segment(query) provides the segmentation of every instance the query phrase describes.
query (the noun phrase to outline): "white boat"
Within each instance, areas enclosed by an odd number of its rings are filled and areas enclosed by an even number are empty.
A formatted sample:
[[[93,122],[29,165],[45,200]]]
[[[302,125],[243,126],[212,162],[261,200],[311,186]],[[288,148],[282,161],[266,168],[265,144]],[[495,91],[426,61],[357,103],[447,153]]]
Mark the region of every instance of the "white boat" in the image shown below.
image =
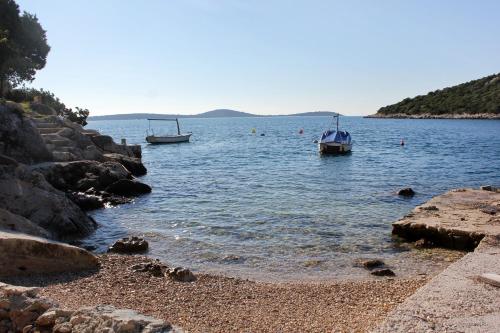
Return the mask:
[[[189,132],[181,135],[179,123],[177,118],[173,119],[158,119],[152,118],[148,119],[149,125],[147,132],[146,141],[151,144],[165,144],[174,143],[189,142],[192,133]],[[151,127],[151,121],[175,121],[177,125],[177,134],[163,135],[155,135],[154,131]]]
[[[321,137],[318,141],[318,148],[320,153],[325,154],[340,154],[349,153],[352,148],[352,144],[351,135],[346,131],[339,131],[339,114],[334,115],[334,120],[336,117],[336,130],[329,129],[324,132]]]

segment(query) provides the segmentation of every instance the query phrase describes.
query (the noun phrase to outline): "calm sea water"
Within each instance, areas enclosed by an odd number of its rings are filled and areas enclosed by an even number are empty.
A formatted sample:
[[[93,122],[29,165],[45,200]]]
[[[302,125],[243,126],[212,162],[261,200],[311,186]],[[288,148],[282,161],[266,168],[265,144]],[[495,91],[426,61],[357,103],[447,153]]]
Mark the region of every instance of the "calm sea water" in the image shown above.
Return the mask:
[[[413,262],[391,237],[391,223],[404,215],[417,205],[433,196],[456,187],[476,187],[486,184],[500,185],[500,121],[466,120],[395,120],[342,117],[341,127],[350,131],[354,141],[353,153],[343,156],[320,156],[313,141],[331,124],[331,119],[324,117],[260,117],[253,118],[181,119],[181,130],[194,132],[191,143],[152,146],[144,142],[147,120],[107,121],[91,121],[87,127],[97,129],[118,141],[122,138],[143,145],[143,161],[149,173],[141,180],[153,186],[152,194],[137,198],[134,203],[97,211],[92,214],[101,226],[96,233],[84,241],[103,250],[119,237],[131,234],[145,235],[151,246],[150,254],[173,264],[186,266],[198,270],[221,272],[238,275],[286,278],[303,277],[330,277],[365,273],[352,267],[357,258],[373,257],[384,258],[391,263],[405,262],[412,267]],[[396,196],[394,191],[410,185],[418,194],[409,200]],[[158,123],[156,127],[175,132],[175,123]],[[403,148],[398,144],[403,137],[406,143]],[[251,135],[251,128],[256,128],[257,134]],[[304,135],[299,135],[299,128],[304,128]]]

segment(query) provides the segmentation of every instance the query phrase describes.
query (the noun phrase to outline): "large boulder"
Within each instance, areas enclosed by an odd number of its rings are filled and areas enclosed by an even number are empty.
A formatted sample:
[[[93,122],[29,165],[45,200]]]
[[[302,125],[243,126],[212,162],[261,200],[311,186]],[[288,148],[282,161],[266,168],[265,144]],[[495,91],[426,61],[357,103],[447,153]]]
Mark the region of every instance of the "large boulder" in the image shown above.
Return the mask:
[[[104,154],[103,158],[106,161],[112,161],[117,162],[121,164],[135,176],[142,176],[146,174],[147,170],[142,163],[140,158],[126,156],[120,154],[112,153],[110,154]]]
[[[47,149],[44,142],[37,129],[34,123],[31,119],[24,116],[22,112],[17,108],[0,104],[0,153],[8,156],[22,163],[35,163],[45,161],[51,161],[52,155]]]
[[[12,165],[0,164],[0,207],[12,213],[23,217],[29,220],[35,225],[48,231],[54,238],[65,239],[87,235],[97,228],[95,221],[87,215],[62,192],[56,189],[50,184],[46,180],[42,174],[33,171],[22,165]]]
[[[113,139],[109,136],[105,135],[92,135],[91,139],[95,145],[101,149],[106,153],[115,153],[132,157],[141,158],[141,145],[126,145],[116,144]]]
[[[113,183],[119,180],[132,178],[131,173],[122,164],[115,162],[107,162],[101,163],[96,161],[82,160],[83,161],[63,162],[59,162],[41,166],[36,170],[42,173],[53,186],[61,190],[68,191],[85,191],[92,187],[96,190],[102,190]]]
[[[50,233],[45,230],[24,217],[10,212],[4,209],[0,208],[0,230],[19,232],[31,235],[48,238],[50,237]]]
[[[121,195],[126,196],[133,196],[150,193],[152,189],[149,185],[140,182],[135,180],[125,179],[121,179],[113,183],[108,186],[105,191],[109,193]]]
[[[19,233],[12,233],[0,231],[0,268],[0,276],[9,276],[26,275],[40,273],[74,272],[76,271],[96,269],[98,266],[98,259],[91,253],[83,249],[70,245],[28,235]]]

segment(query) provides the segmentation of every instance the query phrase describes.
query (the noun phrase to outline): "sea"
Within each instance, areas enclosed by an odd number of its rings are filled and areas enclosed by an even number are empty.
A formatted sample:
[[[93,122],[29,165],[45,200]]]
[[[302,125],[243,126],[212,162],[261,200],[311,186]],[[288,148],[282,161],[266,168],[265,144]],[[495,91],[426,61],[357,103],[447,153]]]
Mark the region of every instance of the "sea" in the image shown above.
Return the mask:
[[[354,142],[351,154],[338,156],[321,156],[314,142],[325,129],[335,127],[331,117],[278,117],[202,118],[183,118],[179,120],[182,132],[192,132],[191,142],[171,145],[150,145],[145,142],[148,120],[108,120],[90,121],[87,127],[111,136],[119,143],[123,137],[130,144],[141,144],[142,159],[149,172],[139,180],[152,186],[152,193],[138,197],[132,203],[98,210],[91,213],[99,224],[97,231],[81,243],[103,253],[116,239],[130,235],[144,236],[150,243],[149,256],[160,259],[171,265],[187,267],[195,271],[266,280],[314,280],[366,277],[367,272],[359,265],[359,261],[368,258],[382,259],[400,275],[428,274],[457,257],[453,251],[437,254],[416,250],[391,235],[391,224],[431,197],[455,188],[500,185],[500,120],[371,119],[359,117],[340,117],[340,128],[350,132]],[[156,134],[176,132],[175,122],[151,122]],[[404,187],[412,187],[417,194],[410,198],[399,197],[395,192]]]

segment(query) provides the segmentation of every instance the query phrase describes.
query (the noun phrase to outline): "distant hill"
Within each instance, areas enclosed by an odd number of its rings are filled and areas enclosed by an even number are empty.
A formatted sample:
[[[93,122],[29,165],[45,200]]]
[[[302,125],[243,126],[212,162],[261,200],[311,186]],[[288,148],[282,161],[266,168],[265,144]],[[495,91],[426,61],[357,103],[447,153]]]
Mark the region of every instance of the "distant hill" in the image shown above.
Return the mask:
[[[263,117],[259,115],[244,112],[227,109],[218,109],[194,115],[163,114],[144,113],[121,114],[98,116],[92,116],[87,119],[90,120],[121,120],[142,119],[153,118],[157,119],[178,118],[212,118],[235,117]],[[335,114],[334,112],[326,111],[317,111],[315,112],[310,112],[300,113],[288,115],[289,116],[331,116]]]
[[[228,117],[254,117],[259,116],[254,114],[238,111],[227,109],[218,109],[214,110],[195,115],[194,117],[201,118],[209,118]]]
[[[426,95],[417,96],[413,98],[407,98],[398,103],[380,108],[376,114],[368,117],[393,118],[475,118],[500,119],[500,74],[494,74],[483,78],[443,89],[430,92]]]

